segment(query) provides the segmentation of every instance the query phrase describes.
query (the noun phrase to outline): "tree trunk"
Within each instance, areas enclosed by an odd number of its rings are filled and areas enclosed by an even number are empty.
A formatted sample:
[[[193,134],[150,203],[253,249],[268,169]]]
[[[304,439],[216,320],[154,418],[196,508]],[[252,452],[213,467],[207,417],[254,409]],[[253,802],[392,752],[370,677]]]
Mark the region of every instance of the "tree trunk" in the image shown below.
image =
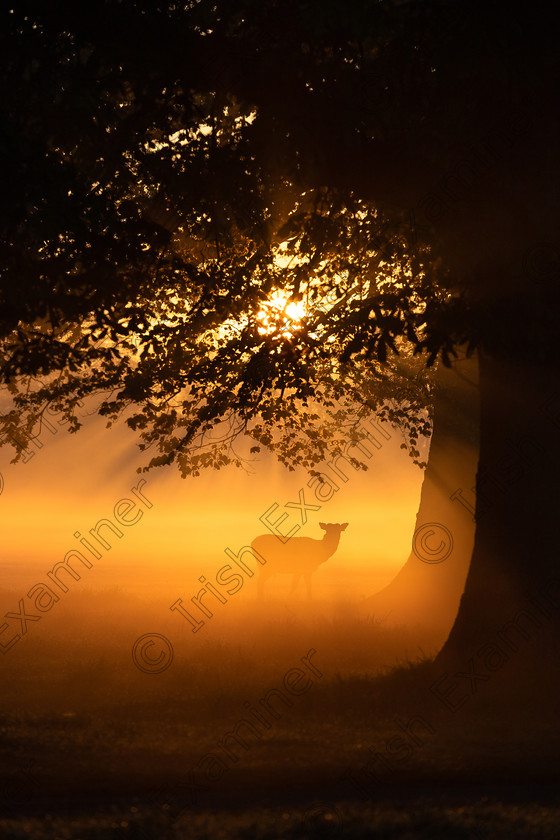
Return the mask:
[[[473,556],[458,614],[448,639],[435,662],[447,672],[460,666],[463,672],[474,667],[488,678],[503,667],[516,685],[532,683],[537,693],[557,671],[556,659],[560,625],[560,570],[558,560],[560,517],[557,488],[560,474],[560,398],[555,387],[556,368],[541,361],[531,364],[519,360],[507,361],[480,355],[481,422],[480,457],[477,479],[477,526]],[[524,676],[519,679],[520,667]]]
[[[365,605],[369,613],[394,625],[417,627],[418,646],[438,649],[446,639],[457,612],[473,550],[475,527],[474,512],[479,424],[478,360],[474,357],[458,361],[451,369],[441,366],[438,371],[438,385],[435,396],[433,432],[410,555],[404,566],[389,585],[366,600]]]

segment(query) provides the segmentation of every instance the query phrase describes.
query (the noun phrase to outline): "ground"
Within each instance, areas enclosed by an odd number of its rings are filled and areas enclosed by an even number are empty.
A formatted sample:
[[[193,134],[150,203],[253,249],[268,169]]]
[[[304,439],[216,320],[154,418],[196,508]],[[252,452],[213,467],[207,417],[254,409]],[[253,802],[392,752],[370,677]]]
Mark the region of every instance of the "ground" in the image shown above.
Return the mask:
[[[554,706],[533,699],[530,711],[499,686],[483,684],[460,710],[451,712],[430,688],[439,674],[429,659],[434,652],[417,649],[414,630],[391,629],[361,615],[347,603],[329,611],[322,605],[268,603],[265,607],[242,605],[199,635],[159,604],[146,605],[115,592],[85,592],[28,629],[27,635],[2,657],[2,688],[0,714],[0,838],[19,838],[146,838],[367,838],[557,838],[560,834],[560,799],[558,795],[558,718]],[[151,628],[173,639],[173,662],[160,673],[142,671],[131,655],[135,640]],[[226,738],[244,718],[254,721],[267,708],[263,723],[237,743]],[[278,701],[277,688],[289,702]],[[219,747],[225,737],[229,753]]]

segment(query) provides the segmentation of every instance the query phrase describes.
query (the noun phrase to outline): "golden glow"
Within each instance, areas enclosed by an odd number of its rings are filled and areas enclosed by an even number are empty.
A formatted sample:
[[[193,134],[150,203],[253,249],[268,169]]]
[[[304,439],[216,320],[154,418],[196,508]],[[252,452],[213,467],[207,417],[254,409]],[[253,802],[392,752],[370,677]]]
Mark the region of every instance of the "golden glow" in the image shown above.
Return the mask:
[[[141,518],[120,537],[103,529],[112,550],[103,552],[73,585],[61,608],[80,591],[101,592],[117,587],[132,595],[166,598],[165,612],[176,597],[196,594],[200,574],[214,582],[226,546],[236,552],[267,530],[261,518],[276,500],[283,504],[297,500],[299,491],[312,477],[303,467],[291,472],[277,462],[273,454],[260,453],[251,463],[251,473],[229,467],[219,471],[203,471],[199,477],[183,479],[175,467],[138,476],[135,470],[147,460],[136,448],[137,434],[120,424],[106,430],[104,418],[94,414],[95,404],[79,409],[84,427],[78,435],[68,435],[52,413],[47,417],[56,434],[46,427],[39,434],[43,448],[30,444],[31,457],[26,463],[10,464],[11,447],[1,450],[0,465],[6,488],[0,498],[5,524],[1,589],[20,593],[27,593],[72,548],[80,549],[76,531],[87,537],[88,530],[104,517],[114,522],[114,503],[121,498],[139,499],[131,490],[143,478],[143,492],[153,507],[138,503]],[[288,529],[300,525],[299,535],[322,539],[318,522],[351,522],[337,553],[314,574],[313,589],[317,600],[332,603],[341,595],[357,603],[389,583],[408,557],[423,475],[400,448],[400,438],[395,434],[376,455],[376,464],[367,471],[348,470],[349,479],[327,503],[306,489],[305,497],[310,503],[323,505],[303,526],[298,509],[286,508]],[[291,576],[279,574],[269,582],[269,598],[290,597]],[[256,575],[230,600],[246,603],[256,599]],[[294,599],[305,604],[305,588],[301,580]],[[30,503],[33,507],[33,529],[25,527]],[[12,608],[13,598],[4,594],[3,613]],[[54,480],[63,473],[65,481]]]
[[[257,314],[258,328],[259,334],[264,335],[276,334],[283,337],[292,337],[295,331],[301,329],[303,320],[307,314],[305,301],[290,301],[290,294],[285,291],[277,290],[272,293],[267,301],[263,302],[262,307]]]

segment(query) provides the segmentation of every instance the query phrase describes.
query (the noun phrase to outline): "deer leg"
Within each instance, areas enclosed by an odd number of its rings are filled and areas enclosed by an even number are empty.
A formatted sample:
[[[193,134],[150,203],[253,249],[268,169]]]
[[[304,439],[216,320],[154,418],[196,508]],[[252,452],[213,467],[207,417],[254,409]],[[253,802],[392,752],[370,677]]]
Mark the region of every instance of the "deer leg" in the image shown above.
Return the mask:
[[[290,591],[290,595],[294,594],[295,591],[299,582],[301,575],[300,573],[294,573],[292,580],[292,583]]]
[[[307,596],[308,600],[311,600],[311,573],[304,573],[304,578],[307,590]]]

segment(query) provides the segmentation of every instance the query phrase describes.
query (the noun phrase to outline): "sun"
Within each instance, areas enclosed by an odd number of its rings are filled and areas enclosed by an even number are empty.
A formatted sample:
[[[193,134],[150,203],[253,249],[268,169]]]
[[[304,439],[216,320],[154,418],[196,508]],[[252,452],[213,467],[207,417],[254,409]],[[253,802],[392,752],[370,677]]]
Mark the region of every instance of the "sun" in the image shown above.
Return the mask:
[[[307,314],[305,302],[290,300],[290,294],[282,290],[275,290],[263,304],[257,314],[258,332],[262,335],[274,335],[287,338],[293,337],[294,333],[303,326],[303,321]]]

